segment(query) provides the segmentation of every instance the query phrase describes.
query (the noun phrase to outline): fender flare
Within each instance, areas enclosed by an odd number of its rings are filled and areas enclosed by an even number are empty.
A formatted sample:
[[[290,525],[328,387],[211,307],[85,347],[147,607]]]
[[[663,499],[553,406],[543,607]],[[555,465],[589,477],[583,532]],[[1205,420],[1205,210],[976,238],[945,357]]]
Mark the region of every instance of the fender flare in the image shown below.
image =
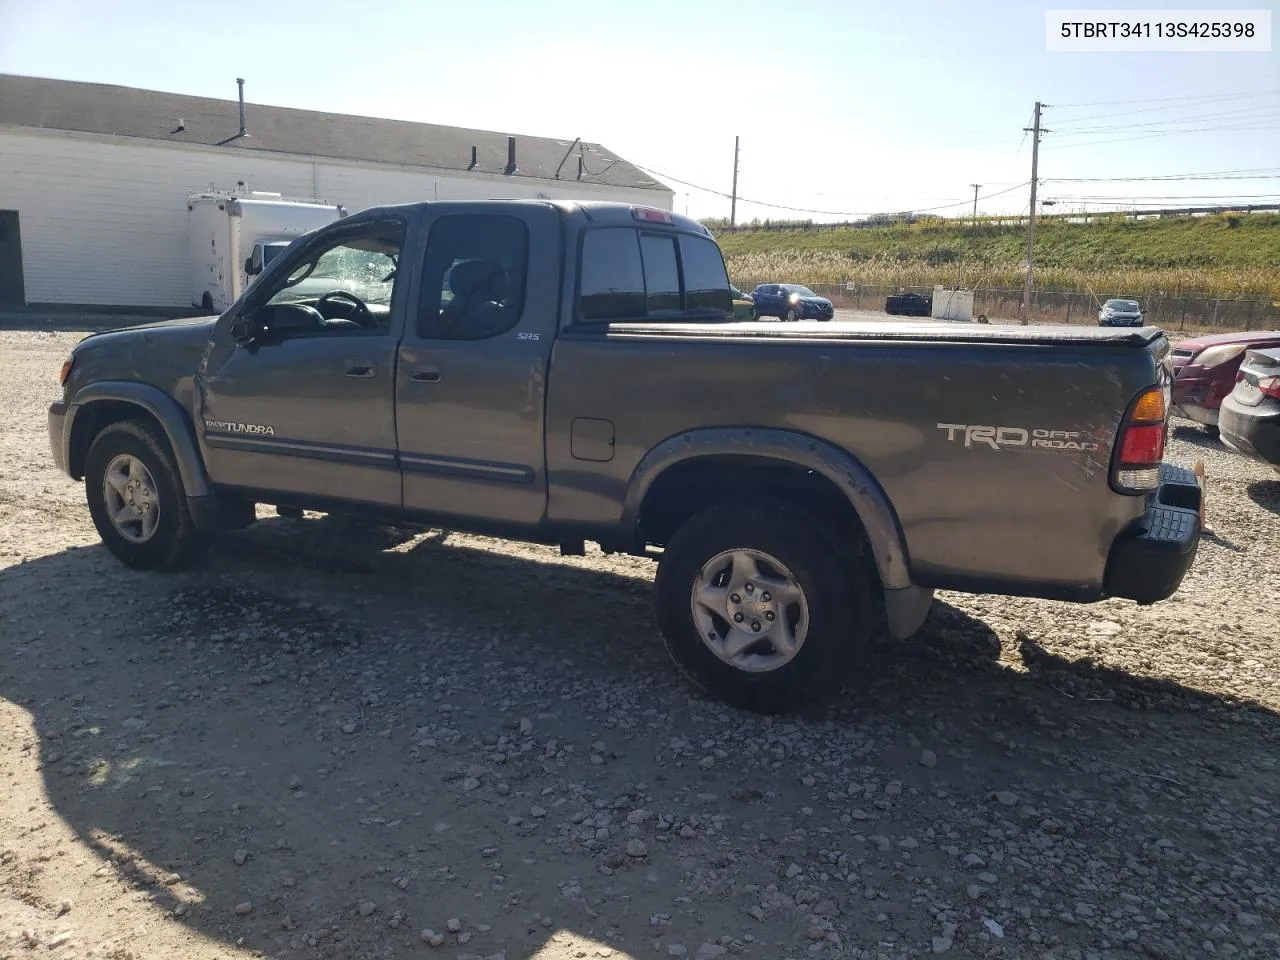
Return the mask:
[[[153,385],[131,381],[113,381],[107,380],[88,384],[71,397],[64,443],[68,452],[68,466],[71,440],[74,435],[76,415],[87,407],[98,402],[113,402],[131,404],[150,414],[161,425],[175,457],[185,493],[190,497],[202,497],[212,494],[211,486],[195,440],[189,416],[171,396]]]
[[[895,510],[874,476],[862,463],[835,445],[815,437],[786,430],[766,428],[721,427],[692,430],[668,438],[651,449],[636,466],[629,481],[621,519],[623,536],[631,540],[637,527],[641,504],[657,478],[671,467],[683,461],[704,456],[729,455],[778,460],[811,470],[831,480],[850,502],[867,534],[877,571],[886,591],[912,587],[906,542]]]

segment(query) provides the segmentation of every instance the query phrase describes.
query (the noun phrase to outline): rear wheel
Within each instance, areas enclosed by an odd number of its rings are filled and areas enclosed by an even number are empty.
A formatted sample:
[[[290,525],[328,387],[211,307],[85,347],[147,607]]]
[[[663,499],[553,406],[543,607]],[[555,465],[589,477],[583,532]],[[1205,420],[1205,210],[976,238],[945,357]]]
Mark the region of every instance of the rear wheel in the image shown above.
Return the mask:
[[[799,320],[799,314],[797,308],[792,307],[787,310],[785,318],[788,322],[795,322]]]
[[[94,439],[87,457],[85,476],[86,496],[93,521],[107,549],[126,565],[138,569],[175,570],[188,566],[208,546],[208,538],[196,528],[190,514],[180,475],[166,439],[156,428],[138,421],[124,421],[108,425]]]
[[[802,511],[760,502],[737,501],[710,507],[684,524],[667,546],[657,574],[655,602],[668,653],[691,680],[713,696],[739,708],[768,713],[790,710],[820,699],[836,686],[853,654],[869,641],[873,626],[870,578],[861,563],[841,555],[815,518]]]

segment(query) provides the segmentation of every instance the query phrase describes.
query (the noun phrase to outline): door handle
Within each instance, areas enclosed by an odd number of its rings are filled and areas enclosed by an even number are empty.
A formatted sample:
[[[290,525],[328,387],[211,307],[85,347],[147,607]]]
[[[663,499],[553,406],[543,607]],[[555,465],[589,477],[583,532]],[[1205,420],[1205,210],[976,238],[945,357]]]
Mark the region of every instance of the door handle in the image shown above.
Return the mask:
[[[412,382],[438,382],[440,379],[440,371],[433,369],[420,369],[412,371],[411,378]]]
[[[373,360],[355,359],[347,359],[345,362],[345,375],[352,377],[360,377],[367,378],[374,377],[376,373],[376,366]]]

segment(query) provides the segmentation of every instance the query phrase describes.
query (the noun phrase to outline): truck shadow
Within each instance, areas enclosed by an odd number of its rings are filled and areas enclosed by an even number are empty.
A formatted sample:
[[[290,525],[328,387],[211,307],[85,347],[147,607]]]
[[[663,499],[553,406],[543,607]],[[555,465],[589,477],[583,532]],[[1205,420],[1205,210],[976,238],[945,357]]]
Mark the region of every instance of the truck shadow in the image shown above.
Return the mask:
[[[1246,487],[1246,492],[1250,499],[1258,506],[1272,513],[1280,514],[1280,479],[1255,481]]]
[[[476,540],[280,519],[226,538],[199,570],[168,577],[127,572],[99,547],[73,548],[0,570],[1,696],[29,712],[36,735],[27,760],[39,766],[51,808],[108,867],[99,896],[125,883],[200,934],[276,957],[402,955],[421,948],[417,931],[461,917],[475,954],[572,956],[547,945],[554,932],[639,957],[654,953],[653,915],[670,910],[673,890],[692,869],[713,895],[700,899],[692,944],[744,929],[742,884],[779,882],[773,854],[728,861],[711,814],[722,812],[749,837],[776,829],[776,810],[813,805],[833,825],[855,800],[816,800],[802,781],[816,767],[807,750],[839,751],[869,779],[894,781],[928,803],[938,789],[963,799],[1022,784],[1046,795],[1074,790],[1115,803],[1107,783],[1082,777],[1079,753],[1103,771],[1135,769],[1170,747],[1192,755],[1222,733],[1223,704],[1200,691],[1061,659],[1027,637],[1003,638],[957,606],[940,601],[915,639],[875,647],[839,702],[785,722],[737,714],[692,693],[668,663],[653,625],[648,562],[616,557],[616,569],[588,569],[535,546],[499,554]],[[618,855],[626,828],[597,843],[583,841],[568,814],[617,806],[700,811],[680,851],[644,830],[652,851],[634,862]],[[1234,707],[1232,770],[1275,748],[1280,720],[1263,706]],[[1242,803],[1211,782],[1167,803],[1171,836],[1210,807]],[[872,940],[880,929],[855,899],[840,922],[847,935]],[[805,748],[761,754],[783,728]],[[1241,795],[1273,796],[1273,778],[1241,784]],[[935,770],[919,760],[926,742],[944,759]],[[1168,713],[1161,725],[1130,719],[1152,709]],[[946,813],[883,812],[889,822]],[[1135,837],[1130,856],[1146,864],[1152,854]],[[901,912],[930,917],[904,894]]]

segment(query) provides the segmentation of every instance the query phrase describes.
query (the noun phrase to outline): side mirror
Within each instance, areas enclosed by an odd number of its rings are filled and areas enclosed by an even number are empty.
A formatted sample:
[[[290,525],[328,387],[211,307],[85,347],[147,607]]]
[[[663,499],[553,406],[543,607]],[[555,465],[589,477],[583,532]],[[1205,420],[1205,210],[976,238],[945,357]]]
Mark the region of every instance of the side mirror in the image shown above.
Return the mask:
[[[251,255],[245,262],[245,271],[247,275],[254,276],[262,272],[264,265],[264,254],[262,244],[254,244]]]
[[[262,329],[261,325],[253,315],[240,314],[232,323],[230,330],[231,337],[237,345],[246,345],[253,342],[261,335]]]

